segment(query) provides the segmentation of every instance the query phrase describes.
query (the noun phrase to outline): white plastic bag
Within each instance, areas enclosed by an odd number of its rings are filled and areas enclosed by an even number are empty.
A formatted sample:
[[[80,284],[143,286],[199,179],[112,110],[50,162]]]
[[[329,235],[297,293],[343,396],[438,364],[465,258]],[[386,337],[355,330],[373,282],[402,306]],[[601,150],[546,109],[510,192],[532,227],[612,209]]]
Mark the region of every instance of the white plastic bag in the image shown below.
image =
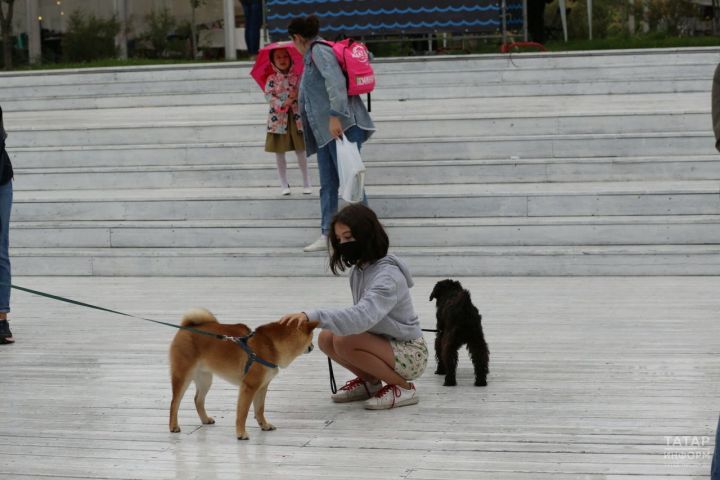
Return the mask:
[[[363,163],[356,143],[351,142],[344,136],[340,139],[336,139],[337,158],[339,181],[339,194],[342,199],[350,203],[356,203],[363,200],[364,193],[365,167]]]

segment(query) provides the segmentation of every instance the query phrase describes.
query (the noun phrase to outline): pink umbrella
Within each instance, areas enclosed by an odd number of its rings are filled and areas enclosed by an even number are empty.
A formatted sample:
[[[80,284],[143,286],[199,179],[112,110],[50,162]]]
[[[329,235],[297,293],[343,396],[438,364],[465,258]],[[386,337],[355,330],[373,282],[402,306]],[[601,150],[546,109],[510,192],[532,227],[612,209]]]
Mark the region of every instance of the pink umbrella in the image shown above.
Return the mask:
[[[289,52],[292,62],[291,70],[301,76],[304,67],[302,54],[297,49],[292,42],[286,41],[284,42],[277,42],[267,45],[260,50],[250,74],[257,82],[260,88],[264,90],[267,79],[274,71],[270,61],[270,51],[284,48]]]

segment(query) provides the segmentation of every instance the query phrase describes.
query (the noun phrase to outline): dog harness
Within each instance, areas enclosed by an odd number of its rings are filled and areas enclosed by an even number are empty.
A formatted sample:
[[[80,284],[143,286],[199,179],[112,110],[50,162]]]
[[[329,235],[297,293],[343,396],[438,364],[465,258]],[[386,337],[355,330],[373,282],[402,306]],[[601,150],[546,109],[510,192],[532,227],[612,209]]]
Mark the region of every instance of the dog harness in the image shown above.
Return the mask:
[[[253,350],[249,347],[248,342],[249,339],[254,336],[255,332],[251,332],[250,334],[242,337],[225,337],[229,340],[234,342],[244,350],[248,357],[248,359],[244,369],[244,374],[247,374],[253,363],[256,362],[269,368],[278,368],[278,366],[257,356]]]

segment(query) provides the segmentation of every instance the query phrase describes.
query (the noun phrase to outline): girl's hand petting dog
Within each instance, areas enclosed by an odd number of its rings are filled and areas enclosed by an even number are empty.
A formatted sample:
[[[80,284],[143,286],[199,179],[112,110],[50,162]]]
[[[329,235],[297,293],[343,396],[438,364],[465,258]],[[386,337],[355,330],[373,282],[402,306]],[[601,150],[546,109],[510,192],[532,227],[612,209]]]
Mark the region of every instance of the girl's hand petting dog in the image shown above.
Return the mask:
[[[304,312],[298,312],[300,313],[295,313],[284,315],[279,321],[280,324],[290,326],[295,325],[297,329],[304,323],[310,320]]]

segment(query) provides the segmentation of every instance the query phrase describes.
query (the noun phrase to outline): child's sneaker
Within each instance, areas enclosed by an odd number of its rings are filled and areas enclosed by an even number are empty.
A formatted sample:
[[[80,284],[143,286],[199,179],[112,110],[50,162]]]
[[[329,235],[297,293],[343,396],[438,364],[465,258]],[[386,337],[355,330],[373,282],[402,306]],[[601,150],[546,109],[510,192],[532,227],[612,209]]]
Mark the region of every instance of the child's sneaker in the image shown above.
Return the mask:
[[[378,390],[374,396],[365,402],[365,409],[374,410],[388,409],[398,407],[416,404],[419,400],[414,384],[410,382],[410,389],[405,389],[396,385],[385,385],[382,389]]]
[[[334,394],[330,398],[336,403],[343,403],[369,399],[378,391],[382,389],[382,383],[372,384],[366,382],[359,378],[354,379],[349,381]]]

